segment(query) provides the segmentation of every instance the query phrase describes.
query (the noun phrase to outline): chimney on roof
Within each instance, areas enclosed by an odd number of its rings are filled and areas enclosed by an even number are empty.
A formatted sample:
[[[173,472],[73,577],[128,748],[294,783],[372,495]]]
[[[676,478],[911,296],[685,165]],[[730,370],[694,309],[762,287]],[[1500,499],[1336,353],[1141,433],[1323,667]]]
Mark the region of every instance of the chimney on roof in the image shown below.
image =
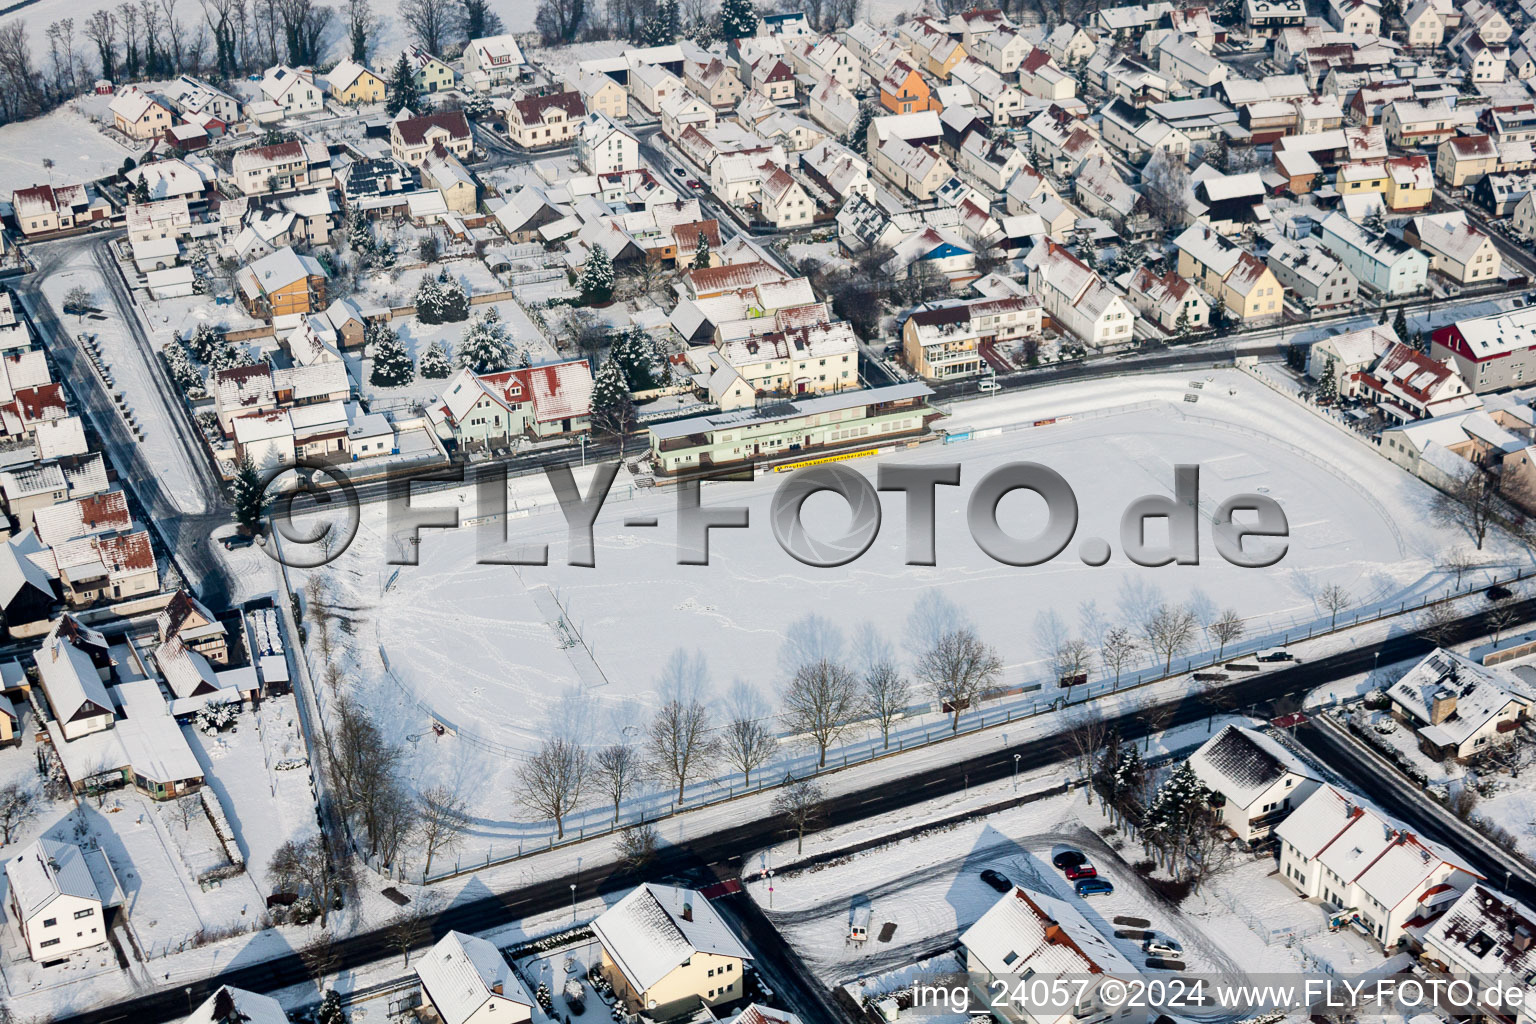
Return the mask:
[[[1446,689],[1438,689],[1433,696],[1430,711],[1430,725],[1437,725],[1443,723],[1456,711],[1457,701],[1457,694],[1454,690]]]
[[[691,922],[693,919],[693,910],[691,902],[686,900],[683,904],[681,916],[683,920]]]
[[[1054,944],[1059,944],[1065,941],[1066,937],[1064,931],[1056,920],[1052,919],[1048,919],[1045,925],[1044,935],[1047,942]]]

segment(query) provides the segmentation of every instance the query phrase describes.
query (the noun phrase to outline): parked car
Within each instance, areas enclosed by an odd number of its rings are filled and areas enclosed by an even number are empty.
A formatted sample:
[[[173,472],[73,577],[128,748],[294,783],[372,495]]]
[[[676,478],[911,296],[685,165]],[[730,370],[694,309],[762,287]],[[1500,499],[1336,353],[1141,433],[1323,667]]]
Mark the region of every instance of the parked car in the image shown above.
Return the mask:
[[[1066,878],[1074,881],[1096,877],[1097,873],[1096,868],[1090,864],[1085,863],[1068,867],[1064,873]]]
[[[1010,880],[1004,875],[997,871],[989,868],[982,871],[980,875],[982,881],[997,891],[1005,893],[1011,891],[1012,887]]]
[[[980,392],[987,393],[999,391],[1002,387],[996,380],[990,377],[984,377],[978,383],[978,389]]]
[[[1107,895],[1114,891],[1113,884],[1102,878],[1094,877],[1076,881],[1075,889],[1077,896],[1084,899],[1098,895]]]
[[[1257,653],[1256,660],[1262,662],[1274,662],[1291,661],[1295,660],[1294,656],[1283,648],[1270,648]]]
[[[1506,600],[1513,596],[1512,591],[1507,587],[1500,585],[1495,585],[1490,587],[1484,592],[1487,600],[1496,602]]]
[[[702,190],[702,186],[698,179],[688,178],[685,183],[688,188],[695,190]]]
[[[1182,956],[1182,948],[1179,942],[1169,937],[1152,934],[1147,937],[1143,947],[1145,952],[1151,956],[1166,958],[1176,958]]]
[[[685,177],[687,173],[685,169],[679,165],[673,168],[674,174],[678,177]]]
[[[1058,853],[1053,857],[1052,862],[1057,869],[1065,871],[1069,868],[1086,863],[1088,858],[1082,853],[1076,850],[1069,849]]]
[[[254,542],[252,537],[242,534],[237,533],[219,539],[221,544],[228,550],[233,550],[245,548],[252,546]]]

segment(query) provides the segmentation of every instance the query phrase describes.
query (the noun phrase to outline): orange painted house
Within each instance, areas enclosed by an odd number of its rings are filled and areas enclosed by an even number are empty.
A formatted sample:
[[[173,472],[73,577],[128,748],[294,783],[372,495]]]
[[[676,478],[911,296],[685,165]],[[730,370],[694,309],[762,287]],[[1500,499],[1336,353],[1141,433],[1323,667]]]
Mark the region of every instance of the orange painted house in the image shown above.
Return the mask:
[[[880,83],[880,100],[883,107],[897,114],[927,111],[936,108],[929,85],[920,73],[904,61],[898,60],[893,63]]]
[[[299,255],[291,247],[284,247],[242,268],[237,275],[237,284],[243,304],[252,316],[266,320],[285,315],[314,312],[326,307],[326,272],[319,262],[312,257]]]

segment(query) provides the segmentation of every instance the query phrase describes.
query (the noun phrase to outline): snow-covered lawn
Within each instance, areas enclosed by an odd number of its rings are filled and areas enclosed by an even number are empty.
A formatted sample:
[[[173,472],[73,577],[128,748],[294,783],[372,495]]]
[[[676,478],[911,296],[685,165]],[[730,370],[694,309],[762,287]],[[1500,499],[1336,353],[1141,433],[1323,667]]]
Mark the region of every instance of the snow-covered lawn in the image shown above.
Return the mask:
[[[781,550],[766,527],[774,488],[786,478],[705,485],[706,506],[747,505],[753,528],[712,531],[709,566],[677,566],[675,489],[634,490],[622,475],[596,525],[596,569],[566,567],[566,523],[539,479],[518,480],[508,541],[550,545],[551,567],[478,564],[484,539],[473,529],[421,531],[419,566],[401,566],[395,586],[383,590],[402,547],[390,539],[380,509],[368,509],[357,541],[329,573],[359,612],[358,647],[374,657],[362,669],[379,673],[381,648],[400,689],[455,724],[511,748],[535,743],[566,698],[579,695],[595,727],[653,704],[675,678],[679,650],[715,695],[741,681],[769,697],[782,683],[781,651],[811,615],[845,634],[867,621],[899,647],[913,608],[936,592],[972,621],[1003,657],[1005,686],[1041,682],[1052,615],[1072,634],[1093,636],[1107,624],[1139,622],[1144,609],[1165,601],[1188,603],[1205,622],[1229,606],[1244,618],[1250,643],[1328,623],[1316,597],[1326,583],[1344,586],[1354,609],[1369,611],[1440,589],[1437,556],[1449,539],[1425,522],[1430,490],[1363,447],[1340,442],[1335,429],[1245,376],[1217,373],[1195,406],[1182,402],[1189,378],[1164,376],[1056,388],[1012,401],[955,407],[952,430],[1054,418],[1055,425],[881,457],[881,464],[963,463],[962,489],[939,488],[938,568],[907,567],[900,495],[885,496],[886,526],[865,556],[839,569],[808,569]],[[1200,464],[1202,520],[1229,494],[1266,491],[1285,508],[1290,524],[1289,554],[1274,568],[1258,570],[1230,566],[1212,552],[1202,523],[1202,564],[1149,569],[1118,562],[1090,571],[1067,552],[1046,565],[1019,569],[992,561],[967,536],[961,515],[966,483],[1021,457],[1056,467],[1077,492],[1081,536],[1118,537],[1121,510],[1140,494],[1168,493],[1175,464]],[[804,507],[810,532],[834,533],[847,518],[838,499],[817,494]],[[1037,509],[1013,495],[999,509],[1003,526],[1019,536],[1039,530]],[[474,513],[473,494],[443,491],[421,499]],[[624,517],[655,515],[661,526],[650,534],[622,528]],[[1493,558],[1517,556],[1496,542]],[[1133,670],[1153,667],[1148,655]]]
[[[127,157],[139,158],[143,153],[131,150],[99,130],[98,126],[71,103],[39,118],[0,126],[0,194],[8,201],[13,191],[41,184],[63,185],[91,182],[118,172]],[[76,6],[60,0],[45,1],[22,12],[28,15],[42,7],[54,6],[56,10]],[[33,47],[44,45],[40,24],[34,33]],[[50,172],[42,165],[46,158],[55,164]],[[21,15],[12,14],[0,19],[0,25]],[[84,22],[81,16],[71,10],[78,26]],[[81,109],[93,109],[83,103]],[[101,0],[103,6],[114,6]]]

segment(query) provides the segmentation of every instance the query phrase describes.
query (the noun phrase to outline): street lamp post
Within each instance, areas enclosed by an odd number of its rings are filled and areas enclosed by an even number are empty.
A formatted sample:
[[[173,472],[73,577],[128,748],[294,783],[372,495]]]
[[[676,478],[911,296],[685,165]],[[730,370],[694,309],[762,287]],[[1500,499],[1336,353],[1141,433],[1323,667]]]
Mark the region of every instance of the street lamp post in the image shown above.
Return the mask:
[[[1017,753],[1013,754],[1014,765],[1013,790],[1017,791],[1017,780],[1021,757],[1021,755]]]
[[[581,465],[585,467],[585,453],[591,437],[587,434],[579,434],[578,439],[581,449]]]
[[[569,886],[571,894],[571,901],[573,920],[574,924],[576,917],[576,885],[573,881]]]

